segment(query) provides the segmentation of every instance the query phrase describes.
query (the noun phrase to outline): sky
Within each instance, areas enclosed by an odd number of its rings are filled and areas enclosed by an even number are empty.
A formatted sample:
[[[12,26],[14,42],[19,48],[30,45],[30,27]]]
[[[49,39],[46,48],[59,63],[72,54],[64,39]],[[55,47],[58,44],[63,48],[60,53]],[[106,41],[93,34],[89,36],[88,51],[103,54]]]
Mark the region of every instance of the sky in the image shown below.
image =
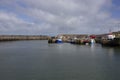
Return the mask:
[[[116,31],[120,30],[120,0],[0,0],[0,35],[6,34],[13,35],[47,35],[66,34],[95,34],[108,33],[111,28],[111,31]]]

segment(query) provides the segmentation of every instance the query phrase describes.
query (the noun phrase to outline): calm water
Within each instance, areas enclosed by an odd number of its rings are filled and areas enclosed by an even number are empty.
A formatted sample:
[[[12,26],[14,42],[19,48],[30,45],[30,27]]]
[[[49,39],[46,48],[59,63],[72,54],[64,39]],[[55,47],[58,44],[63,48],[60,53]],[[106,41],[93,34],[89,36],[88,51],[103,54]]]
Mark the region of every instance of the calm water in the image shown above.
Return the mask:
[[[90,46],[86,46],[74,45],[66,43],[62,44],[48,44],[47,41],[16,41],[14,42],[0,42],[0,80],[120,80],[120,48],[105,47],[99,46],[101,45]]]

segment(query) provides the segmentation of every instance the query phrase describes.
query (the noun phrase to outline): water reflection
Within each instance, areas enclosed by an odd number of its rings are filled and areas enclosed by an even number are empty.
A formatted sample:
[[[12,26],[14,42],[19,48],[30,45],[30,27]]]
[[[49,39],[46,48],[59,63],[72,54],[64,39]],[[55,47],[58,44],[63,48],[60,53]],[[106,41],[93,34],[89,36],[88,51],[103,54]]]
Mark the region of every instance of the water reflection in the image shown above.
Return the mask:
[[[91,51],[94,52],[95,48],[96,45],[94,44],[89,45],[91,46]]]
[[[114,54],[114,48],[110,48],[109,47],[108,52],[109,57],[111,57],[112,58]]]

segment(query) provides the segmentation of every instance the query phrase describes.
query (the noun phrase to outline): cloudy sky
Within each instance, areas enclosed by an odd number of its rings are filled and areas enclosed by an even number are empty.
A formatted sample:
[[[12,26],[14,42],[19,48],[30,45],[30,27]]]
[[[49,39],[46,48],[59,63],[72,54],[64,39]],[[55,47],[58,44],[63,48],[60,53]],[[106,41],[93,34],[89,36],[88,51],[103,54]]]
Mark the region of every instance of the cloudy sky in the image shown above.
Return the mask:
[[[92,34],[96,34],[109,32],[109,28],[110,29],[113,31],[115,31],[120,30],[120,0],[0,0],[0,34],[15,34],[24,35],[22,34],[29,35],[52,35],[64,33],[69,34],[69,33],[72,34],[72,33],[77,34],[87,34],[85,33]]]

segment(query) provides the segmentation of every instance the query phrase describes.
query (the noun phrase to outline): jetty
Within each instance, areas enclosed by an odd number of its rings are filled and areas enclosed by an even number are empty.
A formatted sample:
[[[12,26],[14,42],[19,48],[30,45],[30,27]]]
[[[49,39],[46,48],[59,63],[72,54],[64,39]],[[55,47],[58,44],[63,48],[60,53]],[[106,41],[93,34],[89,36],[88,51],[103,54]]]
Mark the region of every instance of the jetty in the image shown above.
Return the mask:
[[[23,40],[48,40],[49,38],[49,36],[37,35],[0,35],[0,41],[10,41]]]

